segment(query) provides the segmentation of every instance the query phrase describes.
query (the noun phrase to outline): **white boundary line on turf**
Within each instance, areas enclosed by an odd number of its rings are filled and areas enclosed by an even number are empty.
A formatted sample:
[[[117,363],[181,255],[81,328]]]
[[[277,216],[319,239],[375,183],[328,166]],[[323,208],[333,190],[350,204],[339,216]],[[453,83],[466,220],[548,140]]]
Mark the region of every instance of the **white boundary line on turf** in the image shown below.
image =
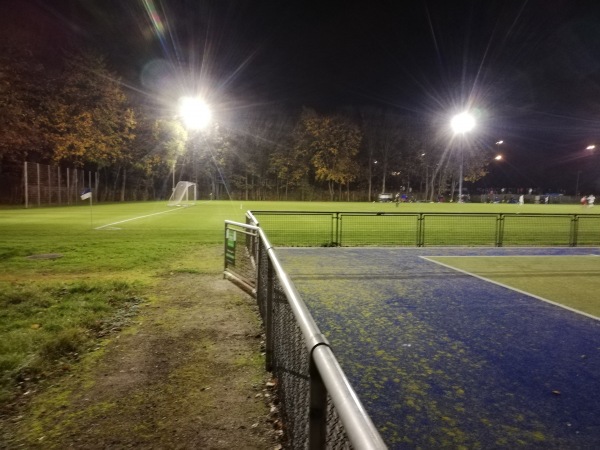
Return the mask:
[[[596,257],[600,255],[596,254],[576,254],[572,255],[445,255],[431,256],[434,257],[441,257],[464,258],[505,258],[541,258],[556,257],[560,258],[577,257]],[[427,256],[423,258],[428,258]]]
[[[420,256],[418,257],[428,261],[445,267],[464,274],[505,288],[528,296],[536,299],[573,312],[593,319],[600,322],[600,318],[590,314],[553,301],[505,284],[490,279],[446,264],[429,258],[435,258],[435,256],[425,257],[427,256]],[[583,257],[588,255],[579,255]],[[443,255],[438,256],[443,258]]]
[[[181,210],[185,208],[176,208],[174,209],[160,212],[141,216],[136,217],[120,221],[115,222],[97,227],[93,229],[97,230],[101,230],[100,229],[123,223],[136,220],[153,216]]]

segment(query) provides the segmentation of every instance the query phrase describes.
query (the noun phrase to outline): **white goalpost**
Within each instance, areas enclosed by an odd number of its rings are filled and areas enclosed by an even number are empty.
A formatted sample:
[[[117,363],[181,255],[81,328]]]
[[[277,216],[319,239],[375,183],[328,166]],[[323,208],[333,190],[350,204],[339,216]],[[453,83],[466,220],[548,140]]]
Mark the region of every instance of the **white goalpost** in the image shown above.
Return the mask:
[[[194,205],[196,201],[197,190],[196,189],[196,183],[185,181],[179,181],[176,186],[168,202],[168,206],[187,206]]]

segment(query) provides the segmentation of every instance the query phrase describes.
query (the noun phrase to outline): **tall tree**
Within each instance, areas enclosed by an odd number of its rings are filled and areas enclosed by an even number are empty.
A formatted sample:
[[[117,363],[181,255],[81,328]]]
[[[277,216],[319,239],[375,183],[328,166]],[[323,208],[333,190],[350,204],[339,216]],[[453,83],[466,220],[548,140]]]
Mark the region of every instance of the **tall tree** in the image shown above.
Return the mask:
[[[47,121],[47,138],[53,149],[53,158],[57,161],[68,161],[77,166],[91,164],[100,167],[115,163],[123,157],[123,151],[127,149],[134,137],[133,131],[135,126],[134,114],[120,85],[118,77],[108,70],[104,58],[91,52],[77,52],[67,56],[64,72],[60,78],[55,80],[56,96],[46,103],[49,114]]]
[[[169,119],[155,119],[137,110],[135,114],[139,117],[136,129],[136,138],[132,146],[132,151],[123,155],[124,167],[130,167],[140,173],[147,188],[154,191],[154,197],[161,196],[170,191],[167,186],[172,187],[176,183],[177,161],[185,152],[185,148],[188,135],[180,121]]]
[[[304,187],[309,186],[310,182],[311,168],[311,159],[314,152],[313,145],[314,137],[311,131],[311,125],[318,120],[317,112],[312,109],[304,107],[296,124],[292,133],[292,147],[280,147],[276,155],[277,160],[278,176],[284,179],[287,185],[300,186],[302,190],[302,198],[304,201]]]
[[[273,156],[279,148],[286,145],[290,138],[292,124],[287,114],[277,111],[251,110],[253,111],[237,120],[232,139],[232,150],[239,166],[236,174],[234,183],[236,187],[244,192],[244,198],[259,200],[264,198],[278,187],[277,170],[271,167],[274,161],[278,161]]]
[[[407,166],[409,160],[419,149],[419,144],[410,128],[408,119],[390,111],[371,107],[360,109],[361,127],[364,137],[363,149],[366,156],[367,178],[369,193],[369,200],[371,200],[372,190],[372,181],[378,174],[382,193],[389,189],[388,176],[391,172],[400,173],[404,170],[400,166],[405,166],[405,175],[414,171]]]
[[[362,136],[359,127],[343,116],[335,115],[333,116],[311,116],[305,124],[311,140],[310,145],[312,152],[311,163],[315,170],[315,180],[327,182],[331,201],[334,199],[334,188],[336,183],[343,187],[357,178],[358,165],[355,158],[358,153]]]
[[[40,99],[49,96],[51,91],[48,86],[48,72],[43,60],[39,56],[41,44],[29,35],[22,33],[13,27],[2,28],[0,41],[0,160],[23,161],[28,155],[37,154],[44,160],[47,156],[45,143],[39,125],[40,119],[46,113],[40,106]]]

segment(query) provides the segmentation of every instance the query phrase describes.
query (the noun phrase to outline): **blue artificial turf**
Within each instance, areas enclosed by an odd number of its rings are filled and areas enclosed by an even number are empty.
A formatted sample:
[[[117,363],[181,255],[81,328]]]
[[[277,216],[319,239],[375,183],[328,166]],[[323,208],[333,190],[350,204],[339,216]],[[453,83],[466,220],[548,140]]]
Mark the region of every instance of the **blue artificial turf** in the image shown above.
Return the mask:
[[[471,249],[425,248],[417,249],[347,248],[321,249],[277,249],[279,256],[322,331],[326,334],[345,372],[390,448],[600,448],[600,321],[561,308],[427,261],[419,256],[448,255],[491,255],[598,254],[598,249],[500,248]]]

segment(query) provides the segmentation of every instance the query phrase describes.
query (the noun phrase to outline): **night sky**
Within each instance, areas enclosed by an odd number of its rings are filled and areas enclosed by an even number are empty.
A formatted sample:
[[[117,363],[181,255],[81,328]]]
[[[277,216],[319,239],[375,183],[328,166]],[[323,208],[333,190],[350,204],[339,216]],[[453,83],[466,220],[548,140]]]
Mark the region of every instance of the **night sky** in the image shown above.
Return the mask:
[[[515,169],[524,164],[532,177],[565,175],[593,157],[584,147],[600,141],[600,2],[565,0],[525,1],[498,0],[328,1],[188,0],[3,0],[6,19],[45,34],[58,43],[74,40],[107,53],[112,66],[130,88],[158,104],[167,104],[182,95],[201,92],[215,108],[230,112],[256,106],[296,108],[304,105],[325,112],[348,106],[375,105],[413,117],[426,125],[446,126],[452,114],[469,107],[478,117],[477,137],[482,146],[493,149],[495,141],[504,140],[503,152],[514,156]]]

